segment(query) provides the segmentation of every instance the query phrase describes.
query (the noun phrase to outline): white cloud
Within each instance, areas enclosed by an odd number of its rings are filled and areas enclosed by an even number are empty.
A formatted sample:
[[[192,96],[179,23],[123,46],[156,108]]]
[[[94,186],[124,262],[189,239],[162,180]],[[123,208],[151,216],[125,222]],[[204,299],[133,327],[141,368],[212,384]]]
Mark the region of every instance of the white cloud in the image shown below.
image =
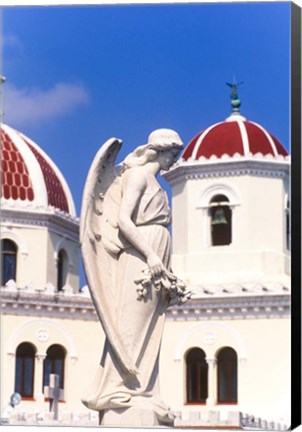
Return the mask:
[[[9,124],[20,126],[27,124],[32,124],[36,122],[42,122],[55,119],[62,116],[73,112],[77,107],[88,103],[89,99],[88,93],[83,85],[64,83],[58,83],[51,88],[46,90],[35,88],[18,88],[11,84],[5,83],[3,90],[4,95],[3,102],[4,121]]]
[[[22,44],[18,36],[13,34],[7,34],[9,35],[4,35],[2,38],[2,46],[5,47],[15,48],[22,49]]]

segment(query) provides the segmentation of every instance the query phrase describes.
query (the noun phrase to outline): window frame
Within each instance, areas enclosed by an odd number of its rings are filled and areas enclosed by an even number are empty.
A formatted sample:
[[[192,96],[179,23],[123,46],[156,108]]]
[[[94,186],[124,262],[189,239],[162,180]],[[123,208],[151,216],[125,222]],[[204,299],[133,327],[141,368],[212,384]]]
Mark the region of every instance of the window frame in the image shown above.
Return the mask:
[[[219,350],[216,358],[217,362],[217,404],[222,405],[238,405],[238,356],[236,351],[231,347],[224,347]],[[222,397],[221,393],[222,391],[222,366],[227,367],[227,376],[225,380],[226,382],[226,397]],[[227,353],[225,358],[220,358],[225,352]],[[229,358],[227,356],[231,354],[233,355]],[[234,395],[233,394],[233,386],[235,390]],[[233,379],[235,381],[233,384]]]
[[[186,405],[205,405],[208,397],[208,393],[209,377],[208,375],[209,371],[208,365],[206,361],[206,354],[201,348],[195,347],[188,350],[185,357],[186,377]],[[191,382],[192,373],[198,376],[196,380],[195,379],[196,387],[195,392],[197,395],[197,397],[191,396],[191,394],[194,390]],[[188,357],[195,352],[199,351],[200,358],[188,359]],[[202,387],[204,384],[203,379],[205,382],[205,394],[203,395],[203,391]]]
[[[46,356],[43,361],[42,389],[42,392],[44,392],[44,387],[49,385],[49,375],[57,373],[56,370],[56,362],[62,362],[61,369],[61,374],[59,374],[59,386],[63,391],[65,384],[65,371],[66,365],[65,367],[66,355],[67,351],[62,345],[58,344],[53,344],[47,348]],[[46,372],[45,368],[47,364],[50,364],[50,370]],[[57,352],[51,353],[49,357],[49,350],[53,351],[57,350]],[[48,379],[47,377],[48,374]]]
[[[34,400],[34,393],[35,369],[35,365],[36,347],[32,343],[28,342],[21,342],[16,349],[15,372],[15,378],[14,391],[20,394],[23,400]],[[26,360],[30,360],[31,378],[28,377],[28,370],[26,373]],[[29,383],[31,392],[26,392],[25,389]],[[25,351],[24,353],[18,354],[18,350]],[[26,354],[26,350],[31,351]],[[29,378],[31,382],[26,382]],[[18,384],[18,378],[20,381]],[[19,371],[16,370],[19,369]]]
[[[233,240],[233,211],[229,200],[227,196],[223,194],[216,194],[210,199],[208,209],[209,207],[210,225],[210,231],[211,247],[228,246],[232,244]],[[220,225],[216,227],[213,224],[213,220],[218,209],[223,209],[226,217],[227,222],[227,226],[224,227],[222,231]],[[226,241],[220,243],[221,237],[226,238]],[[220,229],[221,233],[218,233]],[[216,235],[214,232],[215,229]]]
[[[69,258],[67,253],[65,249],[61,248],[58,252],[57,257],[57,290],[58,292],[62,291],[64,286],[67,284],[68,278],[68,274]]]
[[[7,238],[3,238],[2,240],[1,238],[1,286],[4,286],[9,280],[13,280],[16,281],[17,271],[17,265],[18,245],[12,240]],[[6,258],[8,258],[9,257],[13,257],[13,276],[11,277],[5,277],[6,275]],[[12,246],[14,250],[9,250],[6,246],[5,248],[5,244],[8,244]]]

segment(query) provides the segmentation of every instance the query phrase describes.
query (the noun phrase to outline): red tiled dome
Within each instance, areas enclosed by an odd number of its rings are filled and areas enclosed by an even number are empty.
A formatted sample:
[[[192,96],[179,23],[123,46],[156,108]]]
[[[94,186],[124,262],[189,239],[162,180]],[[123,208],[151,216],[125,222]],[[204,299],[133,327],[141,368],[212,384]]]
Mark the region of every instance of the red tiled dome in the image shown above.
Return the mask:
[[[39,146],[27,137],[19,132],[6,125],[2,124],[1,127],[1,198],[5,200],[11,200],[23,202],[27,201],[39,207],[43,207],[52,206],[75,217],[75,210],[73,200],[70,191],[64,178],[58,168]]]
[[[244,156],[259,153],[263,155],[271,154],[276,157],[280,155],[287,157],[288,153],[281,143],[261,126],[253,122],[246,121],[246,119],[240,115],[231,115],[226,121],[215,124],[209,127],[198,134],[192,139],[183,152],[182,159],[186,160],[190,159],[197,160],[201,157],[208,158],[215,156],[219,158],[226,154],[231,157],[237,154]]]

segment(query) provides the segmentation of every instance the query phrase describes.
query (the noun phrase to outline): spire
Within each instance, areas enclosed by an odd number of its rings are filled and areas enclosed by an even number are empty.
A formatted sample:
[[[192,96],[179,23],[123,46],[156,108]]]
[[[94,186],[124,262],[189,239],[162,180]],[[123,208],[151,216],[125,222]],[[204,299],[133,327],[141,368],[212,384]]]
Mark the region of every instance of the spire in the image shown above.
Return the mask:
[[[240,85],[244,82],[236,83],[235,75],[234,75],[232,84],[227,82],[226,83],[231,89],[231,96],[230,94],[232,109],[231,115],[240,115],[240,113],[239,109],[241,105],[241,102],[238,96],[238,92],[237,90],[239,86]]]

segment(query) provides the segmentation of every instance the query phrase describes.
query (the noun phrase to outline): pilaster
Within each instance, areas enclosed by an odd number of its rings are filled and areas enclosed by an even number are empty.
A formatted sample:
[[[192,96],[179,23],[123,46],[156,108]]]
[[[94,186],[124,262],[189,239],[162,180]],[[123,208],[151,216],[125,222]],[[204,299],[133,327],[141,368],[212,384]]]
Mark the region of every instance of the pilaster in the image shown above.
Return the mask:
[[[44,401],[44,397],[43,390],[42,385],[43,387],[43,364],[45,357],[46,359],[46,354],[41,353],[37,353],[35,356],[35,371],[34,392],[34,397],[38,404],[42,404]]]
[[[206,403],[207,407],[211,408],[215,406],[217,397],[216,396],[217,380],[216,375],[216,370],[217,360],[214,358],[208,358],[204,359],[206,360],[208,367],[208,399],[207,397]]]

